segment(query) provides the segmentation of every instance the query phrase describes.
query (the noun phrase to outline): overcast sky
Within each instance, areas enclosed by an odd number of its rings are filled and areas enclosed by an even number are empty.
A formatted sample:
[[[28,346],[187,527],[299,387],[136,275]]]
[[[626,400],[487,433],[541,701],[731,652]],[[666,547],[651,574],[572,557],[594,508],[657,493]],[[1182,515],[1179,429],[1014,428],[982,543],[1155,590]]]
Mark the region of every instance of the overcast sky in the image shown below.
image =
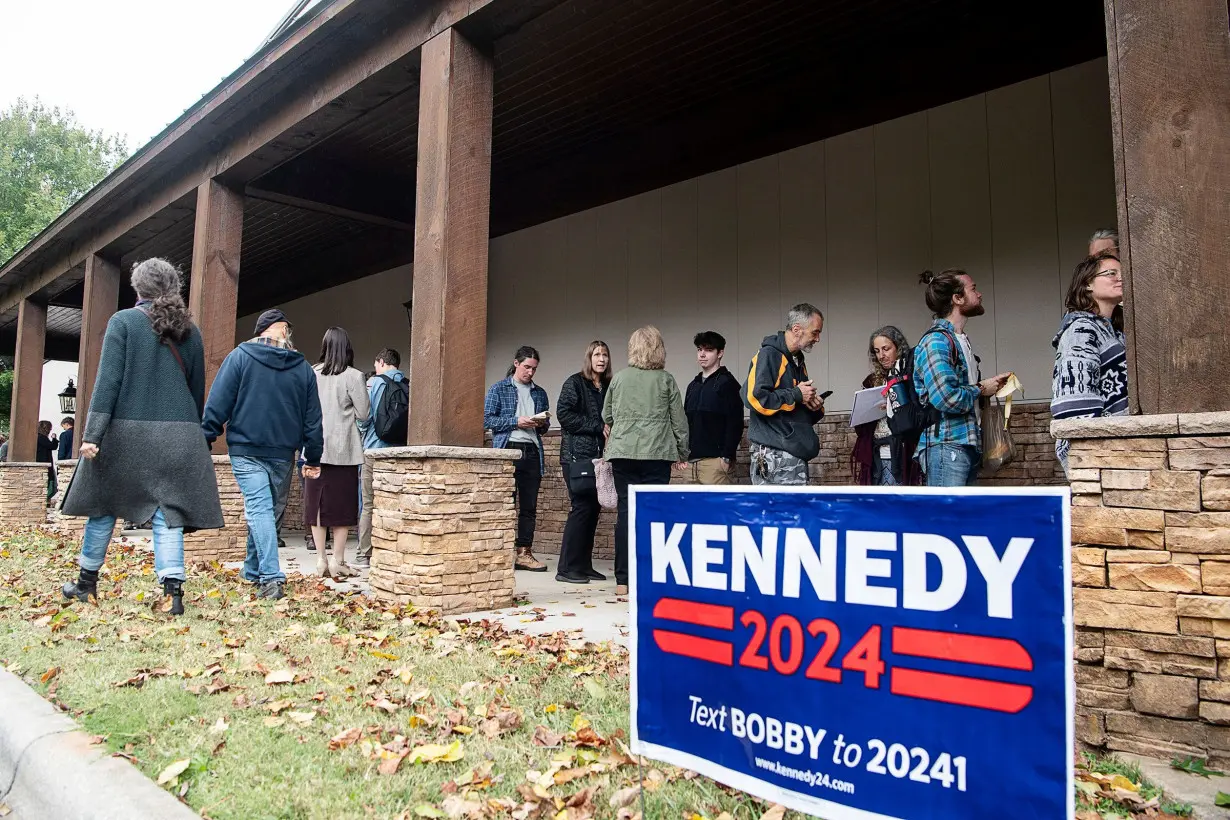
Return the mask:
[[[129,151],[135,152],[245,61],[260,45],[294,3],[287,0],[0,0],[0,109],[6,109],[20,97],[40,97],[45,104],[73,110],[84,127],[127,135]],[[57,395],[76,374],[76,364],[51,362],[45,366],[40,417],[58,423],[60,415]]]

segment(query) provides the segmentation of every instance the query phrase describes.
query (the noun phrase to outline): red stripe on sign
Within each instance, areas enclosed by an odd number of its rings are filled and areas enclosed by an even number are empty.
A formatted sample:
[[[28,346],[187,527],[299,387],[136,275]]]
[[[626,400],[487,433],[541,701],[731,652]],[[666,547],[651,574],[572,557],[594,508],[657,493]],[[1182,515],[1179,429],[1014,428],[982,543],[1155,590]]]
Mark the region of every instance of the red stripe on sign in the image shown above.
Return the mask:
[[[892,631],[892,651],[897,654],[975,664],[1027,671],[1033,671],[1032,658],[1020,643],[1009,639],[899,627],[894,627]]]
[[[716,605],[671,598],[662,598],[656,604],[653,611],[654,617],[687,623],[700,626],[732,630],[734,622],[734,607]]]
[[[890,688],[892,694],[1015,714],[1024,709],[1032,700],[1033,690],[1030,686],[936,673],[899,667],[892,670]]]
[[[658,648],[665,652],[728,666],[733,666],[733,643],[698,637],[670,631],[654,629],[653,636]]]

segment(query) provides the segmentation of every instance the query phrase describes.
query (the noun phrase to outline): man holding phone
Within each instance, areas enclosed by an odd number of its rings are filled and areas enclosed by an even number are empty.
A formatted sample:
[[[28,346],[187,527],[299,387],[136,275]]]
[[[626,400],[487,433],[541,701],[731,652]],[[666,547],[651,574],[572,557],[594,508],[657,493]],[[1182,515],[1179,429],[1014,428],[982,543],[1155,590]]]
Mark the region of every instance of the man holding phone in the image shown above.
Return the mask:
[[[823,313],[813,305],[801,302],[787,313],[785,330],[764,338],[761,349],[752,359],[747,381],[743,389],[743,401],[750,410],[748,432],[750,447],[752,483],[758,485],[808,485],[808,462],[819,454],[819,439],[813,426],[824,417],[824,401],[833,391],[818,393],[807,373],[804,357],[819,339],[823,329]]]

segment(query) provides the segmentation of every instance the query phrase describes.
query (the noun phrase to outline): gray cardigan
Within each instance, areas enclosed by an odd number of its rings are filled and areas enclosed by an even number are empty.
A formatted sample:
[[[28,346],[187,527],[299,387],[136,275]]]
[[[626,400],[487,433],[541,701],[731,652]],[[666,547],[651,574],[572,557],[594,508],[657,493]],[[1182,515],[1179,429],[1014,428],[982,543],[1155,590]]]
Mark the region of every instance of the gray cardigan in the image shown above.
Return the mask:
[[[363,448],[359,424],[367,420],[370,414],[370,399],[362,373],[354,368],[347,368],[343,373],[329,376],[321,375],[322,365],[318,364],[313,369],[316,375],[323,422],[324,448],[321,464],[355,466],[363,464]]]
[[[148,521],[160,507],[169,526],[196,529],[222,528],[223,520],[213,463],[200,425],[204,396],[204,363],[202,338],[196,326],[177,348],[187,373],[181,370],[170,348],[160,342],[143,310],[129,309],[113,314],[106,328],[96,381],[81,442],[97,444],[100,452],[96,458],[80,460],[63,503],[63,513],[74,516],[117,516],[137,523]]]

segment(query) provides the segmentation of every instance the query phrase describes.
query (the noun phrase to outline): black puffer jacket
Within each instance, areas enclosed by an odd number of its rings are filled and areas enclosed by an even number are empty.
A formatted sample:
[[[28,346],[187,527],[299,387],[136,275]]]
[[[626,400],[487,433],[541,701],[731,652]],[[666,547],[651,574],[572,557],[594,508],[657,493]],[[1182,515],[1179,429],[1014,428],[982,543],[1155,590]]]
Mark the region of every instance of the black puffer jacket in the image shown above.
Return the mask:
[[[602,455],[604,442],[602,412],[606,390],[600,391],[579,372],[569,377],[562,386],[556,407],[557,418],[563,431],[560,455],[561,464],[568,464],[577,461],[597,458]]]

